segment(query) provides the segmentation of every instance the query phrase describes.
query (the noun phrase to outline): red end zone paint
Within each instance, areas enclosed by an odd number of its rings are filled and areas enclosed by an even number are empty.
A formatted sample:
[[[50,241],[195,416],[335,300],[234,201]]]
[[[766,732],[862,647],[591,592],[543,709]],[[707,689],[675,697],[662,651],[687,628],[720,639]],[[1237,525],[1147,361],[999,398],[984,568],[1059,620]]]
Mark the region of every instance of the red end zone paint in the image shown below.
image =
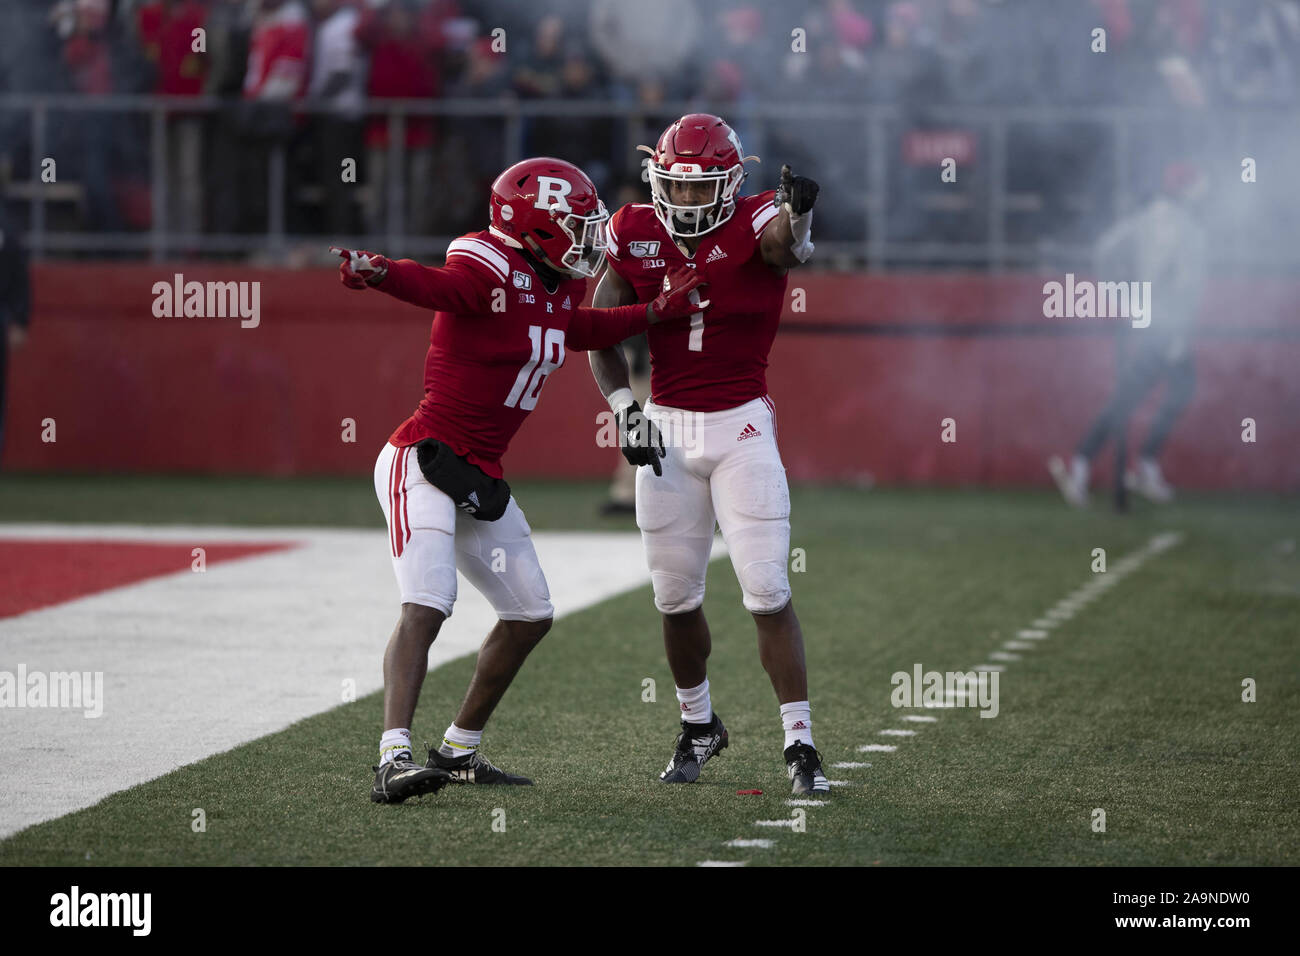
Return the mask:
[[[206,565],[291,548],[288,542],[207,544],[200,542],[149,543],[91,540],[0,539],[0,618],[12,616],[162,575],[190,569],[194,560],[192,552],[195,547],[204,547]]]

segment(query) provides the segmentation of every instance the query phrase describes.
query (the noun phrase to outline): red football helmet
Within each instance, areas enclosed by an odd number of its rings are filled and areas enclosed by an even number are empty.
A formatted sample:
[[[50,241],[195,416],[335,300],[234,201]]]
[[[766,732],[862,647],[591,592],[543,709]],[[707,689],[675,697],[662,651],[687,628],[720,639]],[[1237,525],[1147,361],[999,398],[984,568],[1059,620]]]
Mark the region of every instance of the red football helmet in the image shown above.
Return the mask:
[[[681,237],[693,237],[705,234],[727,222],[734,212],[739,189],[746,176],[743,163],[757,157],[744,157],[738,135],[719,116],[697,113],[683,116],[665,129],[654,149],[644,146],[637,147],[651,155],[644,163],[657,216],[670,234]],[[712,185],[711,193],[698,204],[673,203],[671,187],[672,182],[700,182]]]
[[[501,173],[492,185],[490,205],[491,232],[511,246],[524,249],[556,272],[576,277],[593,277],[604,261],[606,246],[606,223],[609,216],[591,180],[575,165],[555,158],[541,157],[521,161]]]

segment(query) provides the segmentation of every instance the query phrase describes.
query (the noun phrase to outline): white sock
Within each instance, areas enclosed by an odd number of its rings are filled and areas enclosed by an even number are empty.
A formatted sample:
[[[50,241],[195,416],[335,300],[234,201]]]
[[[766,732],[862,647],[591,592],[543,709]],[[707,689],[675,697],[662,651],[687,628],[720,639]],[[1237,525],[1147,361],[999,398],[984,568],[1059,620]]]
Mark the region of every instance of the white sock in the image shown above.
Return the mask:
[[[381,766],[391,761],[404,753],[406,758],[410,759],[412,751],[409,729],[403,728],[387,729],[381,737],[380,746],[381,750],[380,759]]]
[[[689,723],[707,724],[712,721],[713,716],[709,691],[709,683],[706,678],[703,683],[693,688],[684,689],[680,687],[676,687],[676,695],[680,705],[682,719]]]
[[[1078,488],[1086,490],[1088,486],[1090,478],[1090,461],[1085,457],[1077,454],[1072,458],[1070,476],[1071,480]]]
[[[450,757],[460,757],[473,752],[477,749],[481,741],[482,731],[471,731],[460,728],[453,722],[447,729],[444,735],[442,743],[439,748],[439,754]]]
[[[782,704],[780,710],[785,736],[784,748],[788,748],[796,742],[802,742],[813,747],[813,741],[811,731],[811,710],[809,701],[799,701]]]

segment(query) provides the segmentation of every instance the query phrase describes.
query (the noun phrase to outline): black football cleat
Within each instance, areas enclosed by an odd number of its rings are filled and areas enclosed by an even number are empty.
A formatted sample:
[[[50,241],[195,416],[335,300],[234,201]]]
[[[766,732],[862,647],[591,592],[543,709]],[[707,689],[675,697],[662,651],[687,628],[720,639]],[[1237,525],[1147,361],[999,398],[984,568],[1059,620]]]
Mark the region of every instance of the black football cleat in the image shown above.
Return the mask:
[[[831,787],[821,767],[821,756],[812,746],[797,741],[784,750],[784,757],[787,763],[788,774],[792,782],[792,792],[796,795],[813,793],[828,795]]]
[[[374,768],[376,772],[375,781],[371,793],[371,801],[379,803],[399,804],[410,797],[436,792],[453,779],[444,771],[423,767],[413,762],[408,753]]]
[[[721,750],[727,747],[729,742],[727,730],[715,712],[711,721],[708,725],[695,724],[682,721],[682,730],[677,738],[674,753],[666,769],[659,776],[660,780],[667,783],[693,783],[698,779],[703,765]]]
[[[532,785],[532,781],[525,777],[508,773],[493,765],[476,750],[460,757],[449,757],[434,749],[429,752],[427,767],[440,770],[449,775],[453,782],[465,784],[516,785]]]

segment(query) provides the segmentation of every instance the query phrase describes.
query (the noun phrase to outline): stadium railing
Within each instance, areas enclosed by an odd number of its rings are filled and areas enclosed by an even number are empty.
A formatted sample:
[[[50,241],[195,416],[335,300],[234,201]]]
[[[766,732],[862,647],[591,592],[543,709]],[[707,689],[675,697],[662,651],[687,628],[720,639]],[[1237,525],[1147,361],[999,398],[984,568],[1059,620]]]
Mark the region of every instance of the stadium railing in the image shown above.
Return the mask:
[[[1295,128],[1295,110],[1255,108],[1230,112],[1201,111],[1176,114],[1141,107],[934,106],[908,111],[889,105],[741,103],[718,107],[727,117],[754,130],[812,123],[844,134],[838,148],[861,153],[848,204],[860,213],[861,239],[818,240],[824,262],[871,271],[902,265],[964,266],[997,272],[1052,263],[1086,261],[1089,251],[1081,236],[1016,238],[1008,234],[1011,217],[1042,208],[1042,191],[1012,188],[1010,136],[1017,129],[1047,131],[1058,140],[1084,128],[1093,181],[1102,185],[1074,204],[1089,204],[1092,216],[1110,220],[1132,212],[1143,188],[1134,158],[1148,152],[1145,144],[1168,138],[1171,129],[1184,147],[1214,143],[1229,155],[1246,155],[1259,129]],[[26,242],[34,258],[71,254],[139,254],[157,262],[182,254],[281,254],[291,246],[319,242],[320,235],[290,234],[286,228],[287,145],[279,141],[270,148],[265,185],[267,215],[265,231],[247,234],[177,233],[168,229],[169,167],[169,116],[211,114],[232,109],[233,101],[207,97],[107,96],[0,94],[0,117],[26,114],[30,177],[10,184],[5,198],[28,206]],[[50,155],[51,131],[61,116],[92,112],[147,116],[151,227],[142,231],[99,232],[50,228],[46,204],[79,195],[69,183],[56,190],[40,183],[40,159]],[[409,117],[468,118],[500,121],[501,168],[523,157],[526,121],[555,117],[617,120],[628,131],[644,127],[646,121],[710,107],[700,103],[667,103],[648,108],[624,102],[580,100],[369,100],[365,113],[386,115],[388,128],[385,222],[383,233],[333,238],[413,254],[442,252],[452,236],[408,234],[405,227],[406,185],[401,172],[405,125]],[[891,215],[900,212],[899,195],[914,203],[916,189],[900,186],[899,135],[909,124],[974,132],[979,146],[981,172],[973,195],[967,185],[958,197],[943,197],[937,167],[933,169],[931,206],[972,212],[978,235],[970,241],[890,236]],[[1239,243],[1230,240],[1215,245],[1218,264],[1287,269],[1300,264],[1300,249],[1288,242]],[[292,114],[328,114],[332,107],[304,100],[291,105]],[[929,235],[946,231],[930,222]],[[861,135],[858,145],[844,142]]]

